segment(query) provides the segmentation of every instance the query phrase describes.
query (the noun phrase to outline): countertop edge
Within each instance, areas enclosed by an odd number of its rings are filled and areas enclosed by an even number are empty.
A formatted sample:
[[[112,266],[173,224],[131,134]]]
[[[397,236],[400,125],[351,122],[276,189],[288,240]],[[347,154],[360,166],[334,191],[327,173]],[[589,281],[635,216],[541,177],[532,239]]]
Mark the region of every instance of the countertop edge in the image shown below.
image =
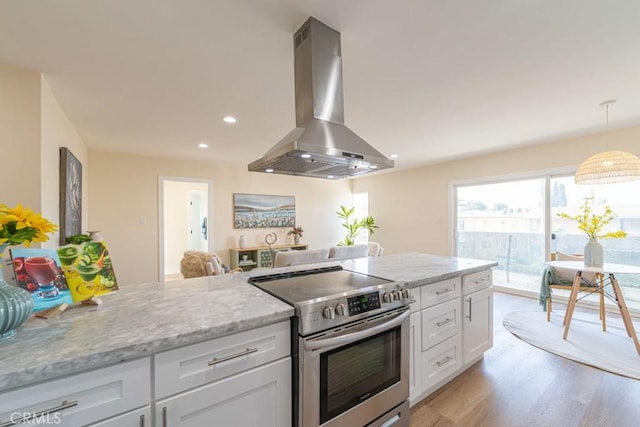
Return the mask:
[[[294,308],[292,307],[271,314],[236,322],[177,335],[113,349],[99,353],[88,354],[63,361],[41,366],[27,368],[0,376],[0,390],[4,392],[46,381],[54,380],[139,359],[152,356],[158,353],[181,347],[186,346],[248,330],[276,323],[290,319],[294,314]]]

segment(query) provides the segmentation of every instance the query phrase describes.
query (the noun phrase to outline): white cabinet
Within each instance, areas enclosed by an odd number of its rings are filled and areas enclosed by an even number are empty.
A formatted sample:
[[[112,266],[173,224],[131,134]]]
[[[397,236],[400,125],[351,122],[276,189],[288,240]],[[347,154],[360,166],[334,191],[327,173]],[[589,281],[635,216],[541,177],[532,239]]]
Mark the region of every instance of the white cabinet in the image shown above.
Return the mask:
[[[493,302],[491,285],[491,271],[487,271],[478,273],[474,276],[463,282],[463,308],[464,312],[463,327],[463,360],[465,367],[482,358],[485,351],[491,348],[493,344]]]
[[[259,367],[161,401],[156,403],[156,427],[190,426],[194,427],[218,425],[223,426],[258,426],[271,427],[290,426],[292,421],[291,400],[291,358],[287,358]]]
[[[88,426],[97,427],[146,427],[207,426],[214,425],[238,427],[258,425],[262,426],[285,427],[292,425],[292,405],[290,341],[290,325],[289,320],[170,350],[145,358],[0,393],[0,426],[11,425],[10,421],[20,421],[21,417],[37,416],[24,421],[23,425],[46,424],[70,427]]]
[[[34,424],[38,419],[40,424],[48,424],[73,427],[86,425],[113,417],[131,410],[150,405],[150,358],[137,360],[18,389],[0,394],[0,425],[9,421],[17,421],[23,416],[37,414],[33,420],[24,420],[25,424]],[[104,424],[108,425],[127,425],[125,424]],[[138,423],[133,425],[140,426],[139,416]]]
[[[155,388],[156,394],[155,413],[156,427],[224,425],[229,426],[290,426],[292,421],[292,406],[290,340],[290,321],[286,321],[161,353],[155,356]]]
[[[483,357],[484,352],[492,346],[493,321],[491,283],[491,270],[487,270],[452,278],[411,289],[411,293],[416,301],[411,307],[410,334],[410,405],[414,405],[462,372],[467,366]]]

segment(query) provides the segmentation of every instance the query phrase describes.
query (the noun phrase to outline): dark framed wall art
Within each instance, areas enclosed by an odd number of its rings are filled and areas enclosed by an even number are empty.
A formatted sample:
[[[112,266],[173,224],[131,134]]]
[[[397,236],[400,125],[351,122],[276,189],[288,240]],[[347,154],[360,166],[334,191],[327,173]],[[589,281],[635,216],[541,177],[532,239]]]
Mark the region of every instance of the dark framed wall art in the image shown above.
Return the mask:
[[[82,223],[82,164],[67,147],[60,148],[60,186],[60,244],[65,245],[67,237],[81,233]]]
[[[233,197],[234,213],[234,228],[238,229],[243,228],[262,228],[285,227],[293,227],[295,224],[295,196],[264,195],[234,193]]]

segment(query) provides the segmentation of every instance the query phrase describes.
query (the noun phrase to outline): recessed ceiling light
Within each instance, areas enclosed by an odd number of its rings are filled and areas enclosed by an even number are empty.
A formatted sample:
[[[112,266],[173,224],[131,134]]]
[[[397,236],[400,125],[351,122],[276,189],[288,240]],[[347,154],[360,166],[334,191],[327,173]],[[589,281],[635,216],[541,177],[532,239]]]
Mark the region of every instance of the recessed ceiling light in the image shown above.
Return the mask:
[[[398,158],[398,154],[391,154],[389,157],[392,159]]]
[[[200,148],[204,149],[209,147],[208,144],[204,143],[199,143],[197,146]]]
[[[327,177],[328,179],[332,179],[335,177],[332,175],[328,175]]]
[[[237,121],[237,119],[235,117],[231,116],[224,116],[222,120],[227,123],[232,124],[236,123]]]
[[[274,169],[270,168],[265,169],[265,172],[268,173],[273,173],[274,171]]]
[[[376,169],[379,167],[376,165],[371,165],[370,164],[369,169]]]
[[[302,154],[301,157],[304,158],[311,158],[311,154],[305,153],[306,154]]]

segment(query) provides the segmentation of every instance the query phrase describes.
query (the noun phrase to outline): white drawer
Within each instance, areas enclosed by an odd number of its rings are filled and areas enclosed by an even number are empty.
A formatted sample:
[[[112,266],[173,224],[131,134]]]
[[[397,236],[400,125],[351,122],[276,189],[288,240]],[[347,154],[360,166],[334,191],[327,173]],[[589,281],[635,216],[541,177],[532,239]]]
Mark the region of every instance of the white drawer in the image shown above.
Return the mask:
[[[409,289],[410,295],[413,302],[410,305],[410,311],[412,312],[416,312],[420,310],[421,308],[421,288],[419,287],[417,288],[413,288]]]
[[[90,425],[90,427],[152,427],[150,418],[151,412],[150,406],[146,406],[146,407],[139,409]]]
[[[250,330],[192,345],[160,353],[155,356],[155,388],[156,398],[161,398],[218,380],[290,355],[290,322],[286,321]]]
[[[434,305],[460,296],[461,294],[461,281],[460,277],[454,278],[422,286],[421,289],[421,307],[426,308]]]
[[[478,290],[490,287],[492,282],[492,270],[486,270],[479,272],[470,274],[463,276],[463,294],[467,295]]]
[[[40,423],[61,426],[82,426],[150,404],[150,362],[149,357],[129,362],[31,386],[0,394],[0,424],[12,420],[16,421],[19,416],[49,411],[49,414],[38,415]],[[24,425],[32,425],[27,420]],[[61,408],[67,406],[66,410]]]
[[[422,353],[422,380],[423,390],[426,391],[441,381],[457,372],[462,366],[462,343],[461,335],[459,334]]]
[[[457,298],[426,309],[421,312],[422,346],[423,351],[428,349],[438,344],[444,340],[460,333],[462,329],[461,303],[459,298]]]

